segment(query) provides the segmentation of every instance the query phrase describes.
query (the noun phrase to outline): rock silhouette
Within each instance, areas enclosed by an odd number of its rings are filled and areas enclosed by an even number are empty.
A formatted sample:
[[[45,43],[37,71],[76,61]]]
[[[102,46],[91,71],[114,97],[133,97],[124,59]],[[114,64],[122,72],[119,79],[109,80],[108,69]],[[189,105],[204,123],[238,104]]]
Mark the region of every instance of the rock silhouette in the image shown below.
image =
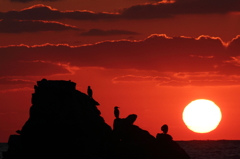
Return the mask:
[[[118,154],[120,154],[120,158],[123,159],[133,159],[131,158],[141,159],[190,159],[189,155],[175,142],[173,141],[171,136],[167,134],[168,126],[166,125],[165,124],[162,128],[164,133],[162,134],[157,134],[156,138],[151,135],[148,131],[142,129],[135,125],[134,124],[135,120],[137,119],[137,115],[136,114],[132,114],[123,119],[118,118],[114,120],[114,126],[113,132],[115,139],[115,145],[117,145]]]
[[[154,136],[150,135],[150,133],[145,130],[144,130],[133,124],[137,117],[137,115],[133,114],[132,114],[127,117],[123,119],[118,118],[114,120],[114,127],[113,131],[116,137],[115,141],[116,148],[119,155],[121,159],[130,159],[134,158],[139,159],[137,158],[144,159],[151,159],[155,155],[154,150],[155,139]]]
[[[32,105],[30,108],[30,114],[29,118],[23,126],[21,130],[17,130],[18,135],[11,135],[9,138],[9,148],[7,152],[3,153],[3,159],[14,159],[18,158],[27,159],[53,159],[51,158],[66,159],[78,158],[87,159],[146,159],[169,158],[173,158],[177,156],[182,159],[189,158],[185,151],[178,146],[175,142],[171,140],[170,145],[166,142],[161,141],[160,137],[154,138],[149,132],[138,127],[134,123],[137,118],[137,114],[132,114],[125,118],[119,118],[119,113],[114,121],[113,130],[111,128],[100,115],[101,114],[97,107],[98,103],[89,94],[87,95],[75,89],[77,84],[71,81],[55,80],[49,80],[43,79],[38,81],[36,86],[34,86],[35,91],[32,95]],[[164,153],[163,151],[166,151],[170,153]]]
[[[12,144],[12,140],[17,141],[21,144],[21,151],[12,153],[11,149],[9,149],[8,154],[5,158],[29,158],[33,159],[37,158],[41,159],[48,158],[102,158],[109,154],[108,146],[110,146],[111,127],[105,123],[104,119],[100,116],[100,112],[95,105],[99,105],[96,101],[87,95],[75,89],[76,83],[69,81],[53,81],[44,79],[36,83],[35,89],[35,93],[32,94],[32,105],[30,109],[30,116],[26,123],[23,126],[19,136],[10,136],[10,148]]]

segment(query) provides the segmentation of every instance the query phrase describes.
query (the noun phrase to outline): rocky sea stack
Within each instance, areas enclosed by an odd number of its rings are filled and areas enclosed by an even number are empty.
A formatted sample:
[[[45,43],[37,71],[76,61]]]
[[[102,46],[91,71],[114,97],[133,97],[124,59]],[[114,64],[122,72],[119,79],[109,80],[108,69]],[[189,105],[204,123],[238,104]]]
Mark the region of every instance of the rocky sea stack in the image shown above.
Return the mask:
[[[116,159],[183,159],[188,159],[189,157],[185,151],[175,142],[170,138],[168,134],[159,134],[156,139],[146,131],[133,124],[137,117],[135,114],[130,115],[126,118],[115,117],[113,129],[102,119],[100,111],[97,108],[98,102],[93,99],[92,95],[86,94],[76,90],[76,83],[71,81],[55,80],[49,80],[43,79],[34,86],[35,91],[32,95],[32,105],[30,109],[30,117],[23,126],[21,130],[17,130],[18,135],[11,135],[9,138],[9,147],[7,152],[3,153],[3,159],[54,159],[52,158],[61,159]]]

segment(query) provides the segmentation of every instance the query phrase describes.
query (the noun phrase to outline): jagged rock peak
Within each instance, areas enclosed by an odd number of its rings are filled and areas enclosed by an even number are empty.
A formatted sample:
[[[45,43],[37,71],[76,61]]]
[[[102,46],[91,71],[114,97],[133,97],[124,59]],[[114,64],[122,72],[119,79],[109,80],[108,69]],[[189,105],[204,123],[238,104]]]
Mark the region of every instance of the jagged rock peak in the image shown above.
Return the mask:
[[[38,87],[49,88],[55,88],[62,89],[60,88],[65,89],[69,89],[76,90],[76,83],[71,81],[72,80],[67,81],[63,80],[52,80],[42,79],[41,81],[37,81],[37,86],[35,86],[35,91]]]

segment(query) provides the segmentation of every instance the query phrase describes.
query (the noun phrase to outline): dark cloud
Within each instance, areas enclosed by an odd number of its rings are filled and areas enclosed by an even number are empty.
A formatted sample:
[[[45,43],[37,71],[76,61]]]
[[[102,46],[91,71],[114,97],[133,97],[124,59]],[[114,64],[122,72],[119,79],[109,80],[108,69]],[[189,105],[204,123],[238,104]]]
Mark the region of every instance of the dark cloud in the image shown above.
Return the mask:
[[[104,36],[119,35],[137,35],[140,33],[130,31],[122,30],[106,30],[96,29],[92,29],[86,32],[81,33],[80,35],[83,36]]]
[[[1,50],[2,54],[0,59],[4,60],[7,58],[11,59],[16,57],[18,59],[24,61],[30,61],[39,60],[57,62],[70,62],[75,65],[80,66],[97,66],[109,68],[122,68],[145,69],[149,70],[149,69],[161,71],[180,71],[184,72],[201,71],[205,71],[215,70],[215,66],[222,64],[222,60],[228,59],[225,49],[220,40],[218,40],[207,38],[202,38],[198,40],[191,38],[169,38],[164,36],[154,35],[145,40],[136,42],[130,41],[108,41],[91,45],[76,47],[70,47],[66,45],[48,45],[37,47],[27,47],[23,46],[2,48]],[[212,58],[208,58],[208,56],[213,56]],[[203,62],[206,65],[202,65]]]
[[[72,65],[83,67],[88,66],[92,67],[96,66],[108,68],[132,69],[153,70],[175,72],[189,72],[216,71],[216,66],[220,66],[223,60],[231,60],[226,53],[226,50],[220,40],[202,37],[198,40],[193,38],[169,38],[164,36],[154,35],[143,41],[131,41],[127,40],[117,41],[108,41],[100,43],[78,47],[70,47],[66,45],[49,45],[38,47],[23,47],[25,46],[2,48],[1,50],[2,54],[0,59],[11,58],[17,57],[25,61],[41,60],[45,61],[60,62],[66,63],[71,62]],[[22,57],[18,57],[20,52],[24,53]]]
[[[69,74],[73,73],[69,67],[99,67],[109,69],[124,69],[152,71],[158,72],[162,76],[151,76],[131,75],[115,78],[112,82],[146,82],[150,81],[167,86],[180,86],[195,85],[199,86],[222,85],[240,85],[240,65],[239,50],[240,42],[239,37],[233,40],[228,46],[219,39],[206,36],[202,36],[198,38],[180,37],[168,37],[165,35],[153,35],[142,41],[119,40],[117,41],[107,41],[89,45],[78,46],[58,45],[49,44],[29,47],[22,45],[18,46],[0,47],[0,67],[3,68],[0,73],[0,77],[21,76],[47,76],[55,74]]]
[[[18,2],[25,3],[39,1],[44,2],[48,2],[61,1],[59,0],[9,0],[12,2]]]
[[[117,13],[106,13],[108,12],[97,13],[90,11],[59,11],[48,6],[40,4],[18,11],[0,12],[0,19],[7,19],[30,20],[56,20],[63,19],[86,20],[106,20],[129,19],[143,19],[164,18],[168,18],[173,17],[177,15],[188,14],[223,14],[231,12],[236,12],[240,11],[240,0],[177,0],[173,4],[172,1],[167,2],[159,2],[139,5],[137,5],[121,10]]]
[[[240,11],[240,1],[238,0],[176,0],[173,4],[170,0],[168,3],[164,3],[161,1],[158,3],[150,4],[138,5],[127,8],[121,11],[121,15],[126,18],[137,19],[144,19],[159,18],[163,18],[170,17],[181,14],[224,14],[229,12]]]
[[[236,38],[231,41],[231,43],[228,48],[229,52],[230,54],[231,52],[230,56],[236,56],[234,57],[238,56],[236,57],[240,56],[240,52],[235,50],[240,50],[240,44],[239,46],[240,42],[240,36],[239,34]]]
[[[29,32],[48,31],[55,31],[74,30],[79,30],[77,31],[81,30],[73,26],[57,22],[52,22],[36,20],[31,21],[25,20],[0,20],[0,33],[16,33]]]

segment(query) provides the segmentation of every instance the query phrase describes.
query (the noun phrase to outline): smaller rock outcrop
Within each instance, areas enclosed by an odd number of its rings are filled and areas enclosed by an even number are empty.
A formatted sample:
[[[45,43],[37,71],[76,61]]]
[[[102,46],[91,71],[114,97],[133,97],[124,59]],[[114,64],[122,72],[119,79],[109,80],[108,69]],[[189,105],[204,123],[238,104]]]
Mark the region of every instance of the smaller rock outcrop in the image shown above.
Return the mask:
[[[190,159],[190,156],[174,141],[171,135],[167,134],[168,130],[168,127],[165,123],[161,128],[161,131],[162,129],[163,133],[158,133],[156,136],[156,148],[159,150],[161,150],[161,154],[158,156],[160,157],[172,159]]]
[[[113,130],[115,145],[117,145],[117,152],[120,156],[121,159],[130,159],[134,158],[139,159],[160,159],[158,158],[167,159],[190,159],[189,155],[174,141],[173,141],[171,135],[167,134],[168,128],[167,124],[162,127],[163,133],[159,134],[157,134],[156,138],[151,135],[148,131],[142,129],[135,125],[134,124],[135,120],[137,119],[137,115],[133,114],[132,114],[127,117],[122,119],[118,118],[117,117],[114,121]]]

